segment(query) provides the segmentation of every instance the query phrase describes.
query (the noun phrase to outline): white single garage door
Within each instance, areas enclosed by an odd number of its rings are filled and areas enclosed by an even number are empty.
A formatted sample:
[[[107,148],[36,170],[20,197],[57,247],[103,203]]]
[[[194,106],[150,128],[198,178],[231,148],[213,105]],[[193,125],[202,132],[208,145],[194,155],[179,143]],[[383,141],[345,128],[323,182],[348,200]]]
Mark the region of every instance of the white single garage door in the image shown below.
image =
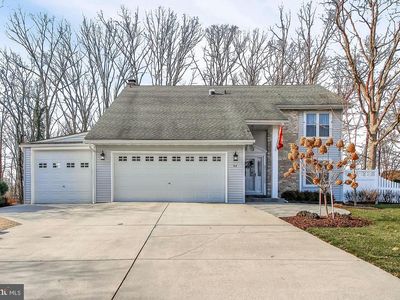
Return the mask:
[[[188,202],[225,202],[226,196],[226,153],[218,153],[207,154],[199,153],[147,153],[143,154],[127,153],[113,153],[113,187],[114,201],[165,201]]]
[[[91,152],[88,150],[63,150],[55,151],[41,150],[35,151],[34,158],[35,163],[34,170],[34,192],[35,194],[34,203],[92,203],[92,165]]]

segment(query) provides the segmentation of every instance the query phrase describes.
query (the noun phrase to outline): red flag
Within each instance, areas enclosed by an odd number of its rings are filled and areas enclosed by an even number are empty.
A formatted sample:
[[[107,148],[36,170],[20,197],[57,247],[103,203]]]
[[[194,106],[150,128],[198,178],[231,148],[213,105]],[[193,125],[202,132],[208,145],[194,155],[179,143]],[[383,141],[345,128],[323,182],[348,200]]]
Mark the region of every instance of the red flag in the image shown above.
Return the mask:
[[[280,126],[278,134],[277,148],[278,150],[282,149],[284,145],[283,142],[283,128],[284,127]]]

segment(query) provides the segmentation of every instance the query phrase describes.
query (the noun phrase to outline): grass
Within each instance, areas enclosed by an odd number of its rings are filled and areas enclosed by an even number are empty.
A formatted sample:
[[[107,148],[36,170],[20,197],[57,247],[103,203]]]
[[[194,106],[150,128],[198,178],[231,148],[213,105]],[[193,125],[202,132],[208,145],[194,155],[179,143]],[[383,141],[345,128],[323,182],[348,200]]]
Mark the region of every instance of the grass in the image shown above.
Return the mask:
[[[310,228],[306,230],[313,234],[335,246],[344,250],[362,259],[371,263],[400,278],[400,205],[379,205],[374,208],[346,208],[351,212],[353,216],[369,219],[374,223],[370,226],[358,228]]]

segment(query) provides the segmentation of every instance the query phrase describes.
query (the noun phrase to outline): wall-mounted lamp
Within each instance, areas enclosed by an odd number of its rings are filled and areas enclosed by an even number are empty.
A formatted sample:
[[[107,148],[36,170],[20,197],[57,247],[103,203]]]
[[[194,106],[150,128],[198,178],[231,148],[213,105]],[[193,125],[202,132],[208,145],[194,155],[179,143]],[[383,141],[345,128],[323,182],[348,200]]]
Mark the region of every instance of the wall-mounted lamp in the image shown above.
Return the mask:
[[[102,151],[100,155],[100,160],[105,160],[105,154],[103,150]]]
[[[236,151],[233,155],[233,161],[237,162],[238,160],[238,155]]]

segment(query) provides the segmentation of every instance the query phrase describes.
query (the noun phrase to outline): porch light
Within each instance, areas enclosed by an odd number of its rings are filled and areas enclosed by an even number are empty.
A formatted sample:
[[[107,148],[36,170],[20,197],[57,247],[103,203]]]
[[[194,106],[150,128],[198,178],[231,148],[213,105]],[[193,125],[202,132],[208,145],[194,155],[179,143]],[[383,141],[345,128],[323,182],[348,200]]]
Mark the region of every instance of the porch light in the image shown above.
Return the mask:
[[[100,160],[105,160],[105,154],[103,150],[102,151],[100,155]]]
[[[236,151],[233,155],[233,161],[237,162],[238,160],[238,155]]]

